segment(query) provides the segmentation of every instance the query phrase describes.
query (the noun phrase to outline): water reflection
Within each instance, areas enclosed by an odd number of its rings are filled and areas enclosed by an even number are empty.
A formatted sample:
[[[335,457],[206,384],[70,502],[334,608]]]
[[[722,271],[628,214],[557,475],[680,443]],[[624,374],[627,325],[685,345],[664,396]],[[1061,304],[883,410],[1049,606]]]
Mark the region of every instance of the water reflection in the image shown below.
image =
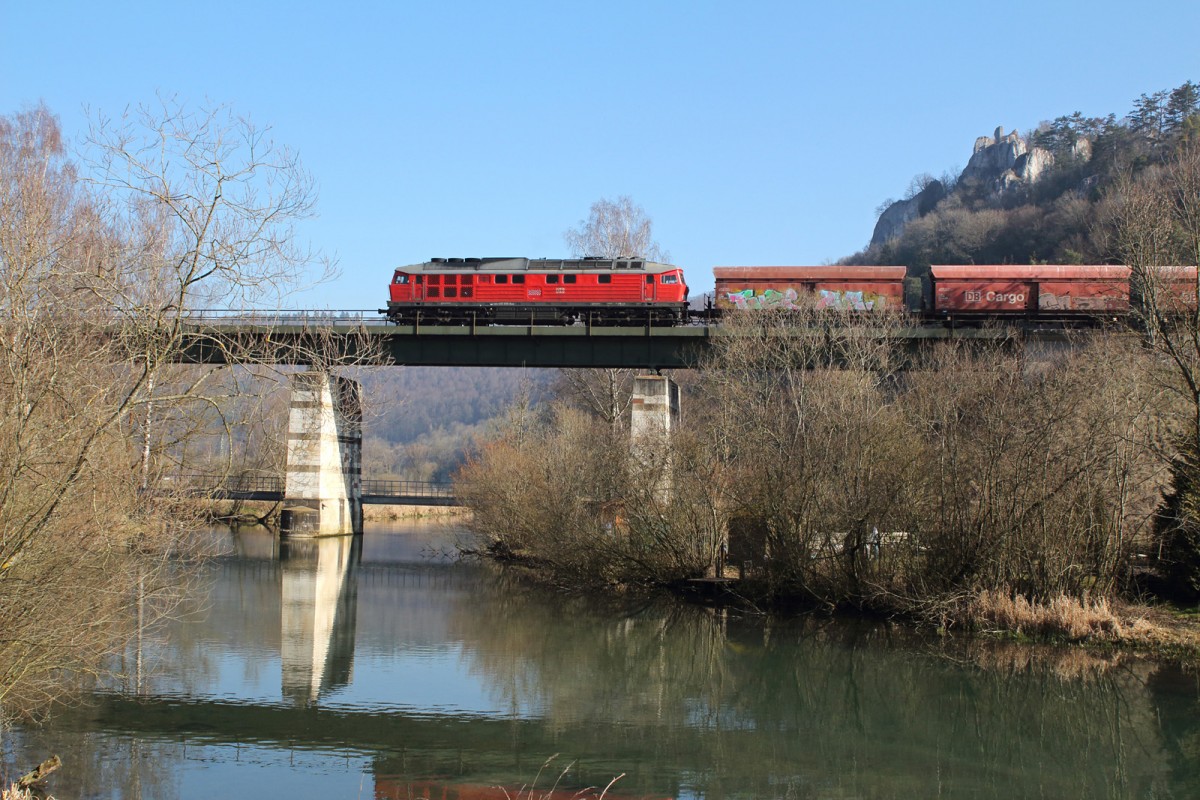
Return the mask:
[[[345,686],[350,682],[353,661],[357,610],[356,571],[361,555],[361,538],[353,535],[312,539],[284,539],[277,548],[282,568],[281,593],[281,650],[283,695],[302,705],[309,704],[332,689]]]
[[[204,796],[231,784],[267,796],[358,796],[373,786],[375,797],[490,800],[490,786],[517,788],[534,780],[548,755],[562,756],[540,779],[539,789],[602,786],[624,773],[609,797],[1200,797],[1200,706],[1195,678],[1172,667],[1127,656],[1096,657],[1073,651],[1034,658],[1028,648],[978,643],[962,646],[917,638],[899,628],[832,621],[781,621],[669,604],[614,604],[534,590],[499,570],[437,558],[436,536],[422,530],[376,531],[363,537],[279,543],[267,534],[244,534],[230,542],[230,555],[215,564],[203,610],[177,625],[153,660],[159,666],[142,693],[102,693],[93,707],[64,713],[55,729],[23,734],[10,752],[34,762],[50,752],[73,753],[54,792],[62,796],[131,794],[138,770],[116,768],[123,754],[133,766],[149,754],[172,778],[153,788],[154,796]]]

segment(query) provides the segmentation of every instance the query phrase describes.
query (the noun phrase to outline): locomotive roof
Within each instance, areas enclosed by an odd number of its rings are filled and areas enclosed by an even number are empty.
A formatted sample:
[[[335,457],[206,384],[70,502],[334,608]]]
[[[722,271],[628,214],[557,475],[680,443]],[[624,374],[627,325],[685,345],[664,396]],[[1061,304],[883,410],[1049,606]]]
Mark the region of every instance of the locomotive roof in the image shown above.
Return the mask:
[[[559,272],[564,271],[595,272],[632,271],[644,273],[661,273],[676,269],[676,266],[634,258],[616,259],[585,258],[575,259],[533,259],[514,257],[495,257],[491,258],[434,258],[429,261],[396,268],[407,273],[434,272],[508,273],[521,272]]]

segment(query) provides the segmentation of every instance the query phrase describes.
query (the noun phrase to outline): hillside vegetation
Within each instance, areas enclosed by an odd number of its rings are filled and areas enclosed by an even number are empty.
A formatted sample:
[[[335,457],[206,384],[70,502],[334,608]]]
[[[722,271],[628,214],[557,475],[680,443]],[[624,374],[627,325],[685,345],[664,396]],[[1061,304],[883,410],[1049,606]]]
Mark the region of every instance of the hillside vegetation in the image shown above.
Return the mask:
[[[520,399],[535,401],[544,394],[554,371],[499,368],[406,367],[402,369],[364,370],[356,376],[363,384],[369,405],[364,434],[365,463],[370,477],[445,481],[461,465],[474,439],[488,431],[494,420]]]
[[[1077,112],[1045,122],[1027,136],[998,129],[994,137],[980,137],[967,167],[958,175],[934,179],[928,174],[915,177],[904,199],[882,203],[880,220],[869,247],[843,260],[847,264],[907,265],[921,270],[932,264],[1102,263],[1116,260],[1107,198],[1122,179],[1157,179],[1156,171],[1182,141],[1200,139],[1200,87],[1189,81],[1174,89],[1140,95],[1126,116],[1086,117]]]

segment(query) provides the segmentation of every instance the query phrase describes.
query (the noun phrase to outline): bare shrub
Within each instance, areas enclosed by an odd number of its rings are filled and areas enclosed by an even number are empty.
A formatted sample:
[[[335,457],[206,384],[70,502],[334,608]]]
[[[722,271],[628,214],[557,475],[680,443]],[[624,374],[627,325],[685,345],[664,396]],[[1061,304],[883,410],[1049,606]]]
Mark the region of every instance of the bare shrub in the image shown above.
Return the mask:
[[[539,412],[524,408],[515,409],[501,429],[484,443],[456,476],[456,495],[475,511],[473,525],[487,548],[498,555],[514,555],[544,566],[546,578],[575,585],[599,583],[652,584],[701,575],[715,563],[725,523],[711,490],[716,477],[702,441],[681,436],[661,458],[645,463],[631,457],[628,435],[577,409],[557,403]],[[664,477],[670,482],[670,491],[662,491]]]
[[[866,321],[814,310],[806,313],[736,315],[726,326],[711,359],[702,367],[701,385],[710,402],[698,416],[711,432],[714,457],[728,469],[722,500],[730,514],[763,532],[765,575],[773,593],[796,595],[831,603],[887,592],[899,566],[892,560],[877,559],[880,532],[908,530],[905,520],[914,452],[891,391],[898,353],[890,335],[898,322],[888,317]]]
[[[495,437],[485,441],[456,477],[456,495],[474,510],[475,525],[495,552],[531,555],[549,564],[562,576],[585,577],[600,567],[594,563],[595,545],[605,533],[605,515],[611,524],[616,512],[606,510],[615,500],[615,488],[620,482],[621,460],[604,457],[612,452],[605,429],[598,429],[584,413],[558,405],[540,412],[527,408],[515,408]]]
[[[1106,193],[1096,232],[1112,256],[1131,266],[1136,319],[1146,332],[1157,370],[1151,373],[1157,384],[1177,400],[1168,410],[1174,428],[1172,446],[1161,453],[1173,471],[1173,490],[1166,498],[1158,519],[1161,558],[1158,563],[1166,594],[1189,603],[1200,599],[1200,431],[1200,276],[1177,267],[1200,265],[1200,143],[1183,139],[1160,165],[1135,173],[1127,172],[1119,176]]]

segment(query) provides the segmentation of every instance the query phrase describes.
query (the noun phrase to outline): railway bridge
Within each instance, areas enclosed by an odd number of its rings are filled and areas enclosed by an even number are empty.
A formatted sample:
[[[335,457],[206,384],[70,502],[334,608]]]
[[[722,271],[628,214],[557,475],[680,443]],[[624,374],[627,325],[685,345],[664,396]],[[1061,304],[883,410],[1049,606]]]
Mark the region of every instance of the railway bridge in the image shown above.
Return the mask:
[[[217,481],[190,489],[213,497],[279,499],[289,506],[284,526],[292,534],[333,535],[362,531],[362,504],[374,502],[412,502],[429,505],[453,504],[449,487],[385,487],[362,478],[361,452],[362,442],[361,388],[357,382],[324,372],[319,365],[353,363],[380,366],[469,366],[560,368],[632,368],[649,372],[635,381],[631,430],[635,451],[649,447],[679,422],[679,387],[660,371],[694,367],[727,331],[713,324],[605,327],[584,323],[567,326],[523,325],[422,325],[419,319],[408,325],[389,324],[373,312],[303,311],[259,312],[247,313],[192,312],[184,321],[184,341],[177,360],[192,364],[267,363],[310,367],[294,376],[290,409],[286,475],[267,486],[233,485]],[[1022,348],[1034,358],[1068,345],[1072,333],[1060,327],[992,328],[917,324],[888,330],[887,336],[915,350],[943,341],[1001,342]],[[870,328],[864,326],[862,335],[879,335]],[[797,336],[814,333],[800,327]]]

